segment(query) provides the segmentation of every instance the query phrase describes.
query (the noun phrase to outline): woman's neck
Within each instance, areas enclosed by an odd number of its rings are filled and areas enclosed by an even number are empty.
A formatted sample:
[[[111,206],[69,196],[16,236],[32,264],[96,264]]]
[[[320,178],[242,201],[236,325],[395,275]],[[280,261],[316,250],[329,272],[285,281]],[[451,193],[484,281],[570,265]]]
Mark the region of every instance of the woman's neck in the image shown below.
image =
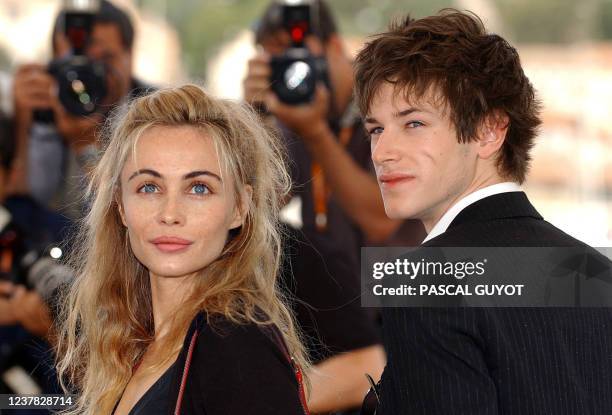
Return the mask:
[[[174,315],[187,298],[192,286],[193,276],[192,275],[181,277],[163,277],[150,273],[150,280],[153,316],[155,331],[155,341],[161,339],[169,332],[170,328],[168,324],[170,317]]]

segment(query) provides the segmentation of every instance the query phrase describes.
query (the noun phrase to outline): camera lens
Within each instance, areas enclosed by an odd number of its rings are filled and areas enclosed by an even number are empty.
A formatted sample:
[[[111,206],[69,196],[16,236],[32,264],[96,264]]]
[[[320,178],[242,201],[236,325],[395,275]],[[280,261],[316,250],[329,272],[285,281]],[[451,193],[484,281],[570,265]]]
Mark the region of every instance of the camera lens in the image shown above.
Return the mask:
[[[316,69],[313,58],[306,49],[296,49],[289,49],[286,54],[279,56],[273,57],[271,61],[272,73],[271,81],[273,90],[282,102],[293,105],[309,102],[314,95],[317,79]]]
[[[58,81],[59,87],[59,98],[63,106],[71,113],[78,116],[84,116],[89,115],[94,112],[105,97],[107,92],[106,90],[105,69],[103,64],[89,60],[85,57],[79,56],[74,56],[68,59],[53,62],[50,68],[50,72],[55,76]]]
[[[285,72],[284,77],[285,87],[289,90],[295,91],[297,94],[306,92],[307,86],[308,77],[311,76],[312,71],[310,66],[306,63],[302,61],[296,61],[288,66]]]

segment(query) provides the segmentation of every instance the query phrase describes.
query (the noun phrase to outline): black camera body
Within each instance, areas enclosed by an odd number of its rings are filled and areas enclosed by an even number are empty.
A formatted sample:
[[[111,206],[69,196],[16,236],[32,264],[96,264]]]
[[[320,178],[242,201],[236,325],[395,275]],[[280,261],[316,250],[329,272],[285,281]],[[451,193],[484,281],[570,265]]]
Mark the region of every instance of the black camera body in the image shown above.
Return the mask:
[[[315,56],[309,51],[304,42],[306,36],[312,33],[312,21],[313,14],[311,5],[307,3],[301,4],[282,4],[282,26],[289,33],[292,43],[283,55],[272,57],[270,63],[272,72],[271,77],[271,88],[282,102],[291,105],[298,105],[310,102],[314,96],[317,84],[322,82],[329,87],[329,81],[326,58]]]
[[[0,205],[0,280],[9,280],[15,283],[24,283],[29,264],[23,262],[23,258],[27,256],[28,250],[24,241],[23,234],[17,225],[12,221],[12,217],[7,209]]]
[[[85,56],[79,55],[74,55],[59,59],[51,62],[48,68],[49,73],[57,80],[58,86],[58,97],[64,108],[70,113],[77,116],[88,116],[95,112],[98,108],[100,103],[107,96],[106,73],[106,69],[104,64],[91,60]]]
[[[20,227],[12,221],[12,216],[6,208],[0,205],[0,281],[5,280],[10,281],[15,284],[20,284],[39,293],[45,301],[49,301],[55,289],[60,285],[73,279],[73,271],[59,261],[63,256],[63,250],[56,243],[42,243],[41,241],[33,242],[29,240]]]
[[[106,74],[107,70],[103,63],[89,59],[86,54],[86,49],[89,44],[96,14],[98,9],[95,1],[84,2],[66,1],[62,14],[64,18],[64,32],[72,50],[65,56],[51,61],[48,67],[48,71],[58,82],[58,97],[63,107],[70,113],[76,116],[88,116],[95,112],[107,94]],[[37,120],[50,122],[53,118],[49,111],[40,111],[34,116]]]

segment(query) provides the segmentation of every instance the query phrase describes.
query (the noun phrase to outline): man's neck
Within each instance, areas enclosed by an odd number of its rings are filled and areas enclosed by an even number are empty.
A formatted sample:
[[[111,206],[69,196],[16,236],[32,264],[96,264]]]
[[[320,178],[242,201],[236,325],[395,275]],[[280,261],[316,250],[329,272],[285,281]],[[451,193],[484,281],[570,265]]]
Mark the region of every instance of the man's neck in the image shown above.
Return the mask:
[[[423,242],[425,242],[445,232],[448,227],[457,215],[468,206],[484,198],[501,193],[517,191],[521,191],[520,187],[517,182],[506,181],[502,181],[485,186],[481,186],[470,192],[465,192],[452,203],[448,205],[448,208],[441,214],[436,222],[424,222],[428,235]]]

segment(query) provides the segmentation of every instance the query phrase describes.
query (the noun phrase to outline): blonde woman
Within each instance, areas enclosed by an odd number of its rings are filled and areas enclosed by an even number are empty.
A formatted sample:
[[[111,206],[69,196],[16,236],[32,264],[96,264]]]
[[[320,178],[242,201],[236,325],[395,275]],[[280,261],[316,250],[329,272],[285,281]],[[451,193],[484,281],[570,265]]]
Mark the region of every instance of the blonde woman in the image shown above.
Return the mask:
[[[214,99],[197,86],[189,85],[160,91],[134,101],[127,112],[118,118],[103,156],[93,173],[89,191],[93,203],[81,233],[81,249],[72,262],[79,274],[65,301],[58,345],[58,372],[67,389],[76,391],[80,398],[74,409],[76,413],[125,415],[188,414],[307,414],[300,369],[306,367],[304,353],[289,312],[275,285],[281,250],[277,218],[280,204],[290,185],[279,146],[250,110],[235,103]]]

